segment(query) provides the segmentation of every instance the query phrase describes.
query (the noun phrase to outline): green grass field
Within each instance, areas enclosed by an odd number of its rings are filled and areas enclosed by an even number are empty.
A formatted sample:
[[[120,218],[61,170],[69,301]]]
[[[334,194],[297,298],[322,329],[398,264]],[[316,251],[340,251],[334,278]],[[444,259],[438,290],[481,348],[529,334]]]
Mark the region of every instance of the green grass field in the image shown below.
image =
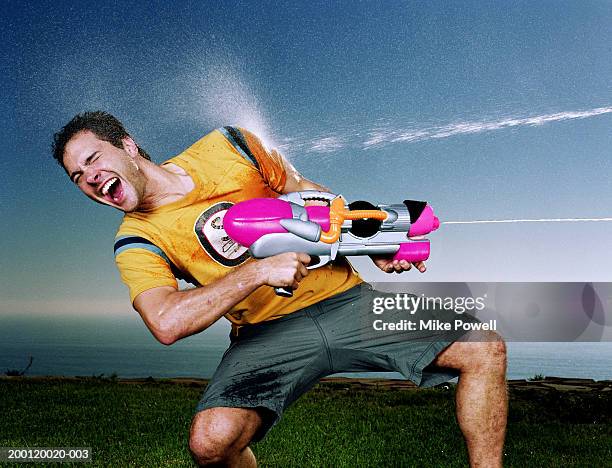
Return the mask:
[[[0,446],[87,446],[93,449],[93,466],[193,466],[186,447],[189,422],[202,390],[201,384],[186,385],[160,382],[131,384],[93,378],[79,381],[27,379],[0,379],[0,408],[2,416],[0,427]],[[261,466],[341,466],[345,467],[418,466],[467,466],[466,452],[454,415],[454,390],[382,390],[358,388],[344,383],[325,383],[319,385],[296,403],[265,439],[253,447]],[[584,392],[530,391],[511,391],[510,415],[505,458],[505,466],[526,467],[591,467],[612,466],[612,392]]]

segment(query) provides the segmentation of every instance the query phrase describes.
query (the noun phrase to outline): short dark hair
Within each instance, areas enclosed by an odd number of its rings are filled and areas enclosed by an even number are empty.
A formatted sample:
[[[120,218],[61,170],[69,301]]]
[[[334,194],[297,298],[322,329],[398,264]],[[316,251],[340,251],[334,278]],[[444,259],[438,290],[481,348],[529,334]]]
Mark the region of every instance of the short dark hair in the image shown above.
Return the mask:
[[[61,130],[54,134],[54,139],[52,145],[53,158],[65,169],[63,162],[65,148],[68,142],[77,134],[82,131],[90,131],[100,139],[108,142],[118,148],[123,148],[123,139],[130,136],[121,122],[111,114],[103,111],[94,111],[78,114],[69,121]],[[138,145],[138,151],[141,156],[147,160],[151,160],[150,156],[141,148]]]

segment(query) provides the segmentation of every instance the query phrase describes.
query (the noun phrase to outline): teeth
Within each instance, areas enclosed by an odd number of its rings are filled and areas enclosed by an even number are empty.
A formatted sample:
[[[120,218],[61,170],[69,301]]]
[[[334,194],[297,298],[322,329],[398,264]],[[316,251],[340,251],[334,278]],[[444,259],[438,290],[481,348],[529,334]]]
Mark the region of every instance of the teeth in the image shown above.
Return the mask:
[[[106,182],[102,188],[101,193],[102,191],[102,195],[106,196],[108,192],[113,183],[119,179],[115,177]]]

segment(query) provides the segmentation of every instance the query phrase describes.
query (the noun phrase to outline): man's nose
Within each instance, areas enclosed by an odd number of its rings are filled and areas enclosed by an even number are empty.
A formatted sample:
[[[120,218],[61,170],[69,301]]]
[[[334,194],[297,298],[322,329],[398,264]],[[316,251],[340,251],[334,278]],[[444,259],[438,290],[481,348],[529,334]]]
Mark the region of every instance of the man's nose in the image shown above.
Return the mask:
[[[101,179],[101,175],[99,171],[94,169],[93,168],[86,176],[86,180],[89,184],[93,184],[96,185],[100,183]]]

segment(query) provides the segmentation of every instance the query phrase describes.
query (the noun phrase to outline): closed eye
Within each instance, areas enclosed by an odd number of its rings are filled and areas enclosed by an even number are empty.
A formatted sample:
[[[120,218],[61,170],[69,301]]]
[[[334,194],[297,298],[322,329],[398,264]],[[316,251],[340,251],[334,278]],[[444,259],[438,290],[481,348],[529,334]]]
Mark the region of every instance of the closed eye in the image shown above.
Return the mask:
[[[89,166],[99,158],[101,154],[99,151],[96,151],[90,155],[84,162],[84,166]],[[78,185],[78,182],[82,173],[82,171],[78,170],[80,171],[75,171],[71,176],[72,182]]]

